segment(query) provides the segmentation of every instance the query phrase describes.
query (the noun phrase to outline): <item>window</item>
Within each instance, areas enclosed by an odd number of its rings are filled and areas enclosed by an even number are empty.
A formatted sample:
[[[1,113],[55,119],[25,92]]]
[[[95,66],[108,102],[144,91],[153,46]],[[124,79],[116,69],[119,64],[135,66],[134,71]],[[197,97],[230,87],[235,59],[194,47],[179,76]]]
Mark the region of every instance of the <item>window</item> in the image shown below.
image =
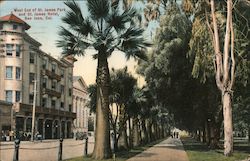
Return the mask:
[[[56,71],[56,64],[52,64],[52,72],[55,73]]]
[[[3,28],[3,24],[0,24],[0,30],[4,29]]]
[[[70,72],[68,76],[69,80],[69,81],[73,81],[73,77],[71,73]]]
[[[12,78],[12,73],[13,67],[11,66],[6,66],[6,79],[12,79],[13,77]]]
[[[20,57],[21,49],[21,45],[17,44],[16,45],[16,57]]]
[[[11,44],[6,44],[6,55],[8,56],[12,56],[13,46],[15,45]]]
[[[61,108],[64,108],[64,102],[61,102]]]
[[[47,78],[43,78],[42,87],[45,88],[47,87]]]
[[[30,63],[33,64],[34,64],[35,60],[35,56],[34,53],[31,52],[30,55]]]
[[[69,96],[73,95],[72,94],[72,89],[69,89]]]
[[[8,102],[12,102],[12,91],[10,90],[6,90],[6,99],[4,99]]]
[[[42,107],[46,107],[47,105],[47,99],[46,98],[42,98]]]
[[[20,67],[16,67],[16,80],[20,80],[21,78],[21,68]]]
[[[56,100],[52,100],[51,102],[51,106],[54,107],[56,106]]]
[[[16,102],[20,102],[21,98],[21,92],[20,91],[16,91]]]
[[[64,87],[65,86],[61,85],[61,92],[63,95],[64,91]]]
[[[64,75],[64,69],[61,69],[61,76],[63,79]]]
[[[69,105],[69,112],[72,112],[72,105]]]
[[[18,27],[15,23],[13,26],[13,30],[17,30],[17,26]]]
[[[35,95],[31,94],[29,96],[29,103],[33,104],[31,103],[33,103],[34,96]]]
[[[43,62],[43,66],[42,64],[43,69],[46,69],[47,63],[47,61],[44,57]]]
[[[52,83],[52,89],[54,89],[55,91],[56,87],[56,82],[54,80]]]
[[[33,82],[35,79],[35,73],[29,73],[29,83],[33,83]]]

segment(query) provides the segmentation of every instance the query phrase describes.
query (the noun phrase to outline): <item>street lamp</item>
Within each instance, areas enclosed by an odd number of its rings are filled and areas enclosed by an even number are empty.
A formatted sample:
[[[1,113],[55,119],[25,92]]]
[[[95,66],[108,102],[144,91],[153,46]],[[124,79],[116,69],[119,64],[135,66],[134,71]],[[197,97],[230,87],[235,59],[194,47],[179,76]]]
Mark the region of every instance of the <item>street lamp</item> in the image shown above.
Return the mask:
[[[32,117],[32,126],[31,137],[31,141],[34,141],[34,137],[35,125],[35,113],[36,99],[36,89],[37,91],[36,87],[37,81],[36,80],[32,81],[34,82],[34,87],[33,102]]]

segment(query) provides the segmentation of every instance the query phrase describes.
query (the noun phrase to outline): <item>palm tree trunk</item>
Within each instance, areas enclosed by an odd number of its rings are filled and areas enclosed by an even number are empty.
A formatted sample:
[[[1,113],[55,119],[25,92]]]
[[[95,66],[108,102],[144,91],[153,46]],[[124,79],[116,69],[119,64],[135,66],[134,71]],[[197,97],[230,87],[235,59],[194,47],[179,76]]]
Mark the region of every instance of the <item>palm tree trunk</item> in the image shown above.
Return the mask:
[[[248,141],[250,144],[250,125],[248,128]]]
[[[98,58],[97,77],[97,97],[96,118],[96,127],[95,140],[95,144],[93,153],[92,157],[95,159],[99,159],[110,158],[111,156],[110,137],[110,133],[109,112],[109,90],[110,78],[108,64],[106,56],[104,56],[104,54],[99,52],[98,54]]]
[[[133,119],[133,146],[138,146],[139,144],[139,135],[138,122],[138,118],[137,117]]]
[[[127,129],[123,128],[125,129],[122,129],[121,133],[121,137],[119,138],[119,142],[118,143],[119,149],[123,149],[128,150],[129,148],[128,142]]]
[[[131,119],[129,116],[128,120],[129,132],[129,147],[132,148],[133,146],[133,126],[131,126]],[[132,123],[134,121],[132,118]]]
[[[205,124],[205,136],[206,144],[209,145],[210,145],[210,140],[211,142],[210,137],[210,132],[209,123],[206,119]]]
[[[152,142],[153,140],[152,127],[152,122],[153,121],[149,120],[147,122],[147,129],[149,138],[149,142]]]
[[[148,143],[148,133],[147,133],[145,119],[142,119],[142,143],[144,144]]]

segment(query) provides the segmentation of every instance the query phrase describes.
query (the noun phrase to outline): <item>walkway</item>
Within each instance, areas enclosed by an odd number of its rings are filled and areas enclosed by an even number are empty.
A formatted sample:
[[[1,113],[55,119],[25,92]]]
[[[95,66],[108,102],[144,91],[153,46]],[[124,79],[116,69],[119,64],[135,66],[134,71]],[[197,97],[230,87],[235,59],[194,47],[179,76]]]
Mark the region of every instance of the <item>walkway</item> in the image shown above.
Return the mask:
[[[181,143],[180,139],[168,138],[160,143],[155,145],[152,147],[139,154],[134,157],[133,157],[126,161],[189,161],[188,157],[185,151],[184,152],[182,141]]]

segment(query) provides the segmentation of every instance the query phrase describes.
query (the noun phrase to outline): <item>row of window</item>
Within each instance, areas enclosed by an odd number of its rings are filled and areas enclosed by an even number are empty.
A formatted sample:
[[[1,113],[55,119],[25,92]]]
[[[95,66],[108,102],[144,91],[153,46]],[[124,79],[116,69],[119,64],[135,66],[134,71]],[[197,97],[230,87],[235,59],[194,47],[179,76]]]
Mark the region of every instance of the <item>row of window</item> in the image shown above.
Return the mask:
[[[15,92],[15,102],[20,102],[21,100],[21,92],[19,91],[6,90],[5,93],[6,98],[4,99],[8,102],[13,102],[13,95]]]
[[[14,67],[12,66],[6,66],[6,79],[13,79],[14,78],[13,75],[13,71]],[[21,80],[21,68],[19,67],[15,67],[15,72],[16,70],[15,75],[16,80]]]
[[[56,73],[57,69],[57,65],[54,63],[52,63],[51,66],[51,71],[54,73]],[[47,68],[47,64],[49,64],[47,62],[49,61],[45,58],[43,58],[43,61],[42,68],[45,69]],[[60,73],[62,78],[64,76],[64,72],[66,72],[62,69],[60,69]]]
[[[12,26],[12,30],[17,30],[18,29],[18,25],[17,24],[13,24]],[[0,24],[0,30],[4,29],[3,28],[3,24]],[[22,31],[24,31],[24,27],[22,25]]]
[[[51,89],[56,90],[57,90],[58,85],[57,81],[52,81],[51,85]],[[43,78],[42,85],[43,88],[47,88],[47,84],[48,80],[47,78]],[[60,89],[61,94],[64,94],[64,89],[65,91],[64,85],[62,85],[61,84]],[[69,92],[69,96],[72,96],[72,90],[70,87]]]
[[[13,56],[13,51],[15,51],[15,53],[16,57],[20,57],[21,55],[21,45],[19,44],[6,44],[6,56]],[[14,47],[15,45],[15,49]]]
[[[5,93],[6,98],[4,99],[8,102],[13,102],[13,94],[15,94],[15,102],[20,102],[21,100],[21,92],[19,91],[6,90]],[[42,107],[47,107],[48,102],[49,103],[47,98],[42,98]],[[51,105],[52,107],[56,107],[58,101],[56,100],[51,100]],[[34,96],[35,95],[31,94],[29,96],[29,102],[32,103],[33,103]],[[61,102],[60,107],[63,108],[64,108],[64,102]],[[69,105],[69,106],[71,110],[71,106],[73,105]]]
[[[54,108],[56,107],[59,102],[60,104],[60,108],[64,108],[65,106],[64,102],[60,102],[60,100],[56,100],[52,99],[51,102],[51,107]],[[47,98],[42,98],[41,102],[41,106],[44,107],[48,107],[49,101],[49,99]],[[34,102],[33,101],[33,95],[30,95],[30,103]],[[69,105],[69,108],[71,112],[71,109],[72,105]]]

